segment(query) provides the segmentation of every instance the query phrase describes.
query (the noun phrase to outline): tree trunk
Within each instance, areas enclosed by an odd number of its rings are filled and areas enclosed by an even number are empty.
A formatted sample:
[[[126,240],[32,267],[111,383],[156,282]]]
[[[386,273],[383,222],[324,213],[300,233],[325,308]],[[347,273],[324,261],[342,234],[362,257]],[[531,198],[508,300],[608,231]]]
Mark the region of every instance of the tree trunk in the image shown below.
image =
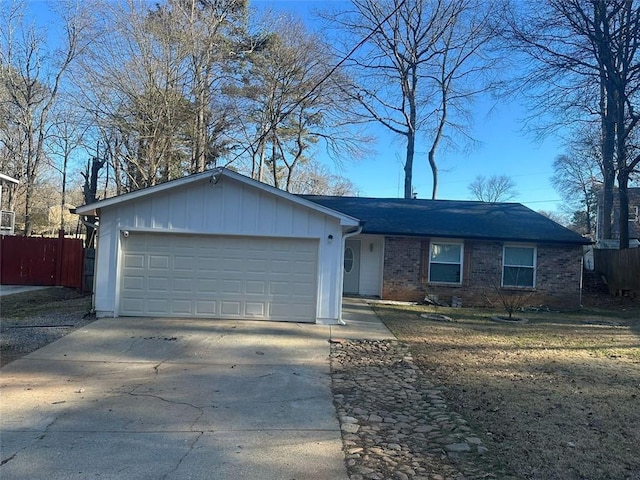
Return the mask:
[[[629,216],[629,209],[628,186],[629,175],[627,169],[622,169],[618,173],[619,212],[619,250],[629,249],[629,224],[628,220]]]
[[[434,201],[437,197],[438,183],[438,170],[435,158],[435,154],[440,141],[441,140],[444,127],[447,121],[447,101],[446,90],[443,88],[442,95],[442,114],[435,137],[428,155],[429,163],[431,168],[433,179],[432,198]]]
[[[404,168],[404,198],[409,199],[413,197],[412,178],[414,157],[415,155],[415,132],[410,132],[407,136],[407,141],[406,156]]]

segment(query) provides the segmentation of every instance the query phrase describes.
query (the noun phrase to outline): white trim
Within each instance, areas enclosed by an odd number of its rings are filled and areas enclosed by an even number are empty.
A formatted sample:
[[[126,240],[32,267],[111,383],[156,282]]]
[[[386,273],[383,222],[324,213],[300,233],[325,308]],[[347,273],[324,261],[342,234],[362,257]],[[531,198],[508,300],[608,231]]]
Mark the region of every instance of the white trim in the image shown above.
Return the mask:
[[[191,175],[150,187],[106,199],[90,204],[77,207],[75,212],[81,215],[97,215],[97,210],[119,204],[174,188],[209,179],[214,187],[223,176],[251,186],[291,202],[339,219],[342,226],[354,227],[359,225],[359,220],[355,218],[276,188],[227,169],[221,167],[200,173]]]
[[[148,227],[132,227],[132,228],[121,226],[119,227],[120,235],[122,235],[124,231],[139,233],[150,233],[184,235],[218,236],[229,236],[252,237],[288,238],[311,239],[317,240],[319,239],[318,235],[311,234],[307,235],[295,234],[297,235],[270,233],[267,235],[259,233],[243,233],[215,232],[200,230],[177,229],[164,227],[160,228]]]
[[[0,181],[17,184],[19,184],[19,180],[16,179],[12,177],[0,173]]]
[[[510,242],[503,244],[501,274],[501,287],[508,288],[532,289],[536,288],[537,276],[537,245],[533,244],[524,244]],[[504,285],[504,271],[505,267],[533,268],[533,272],[532,285],[523,286],[513,285]],[[533,266],[515,265],[505,265],[505,257],[506,259],[505,250],[507,248],[529,248],[533,249]]]
[[[455,285],[461,285],[463,281],[464,271],[464,240],[446,239],[435,239],[431,238],[429,241],[428,264],[428,276],[427,280],[428,284]],[[434,244],[443,245],[455,245],[460,247],[460,257],[459,262],[433,262],[437,264],[458,265],[460,266],[460,278],[458,282],[451,282],[431,280],[432,266],[432,253]]]

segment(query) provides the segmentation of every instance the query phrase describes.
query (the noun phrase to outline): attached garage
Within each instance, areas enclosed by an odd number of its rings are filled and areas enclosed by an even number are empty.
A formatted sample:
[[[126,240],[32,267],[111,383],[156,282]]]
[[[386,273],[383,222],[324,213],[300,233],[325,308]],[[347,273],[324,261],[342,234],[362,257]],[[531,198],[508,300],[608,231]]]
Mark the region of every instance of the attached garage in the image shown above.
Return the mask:
[[[340,321],[341,306],[343,249],[346,236],[358,230],[359,220],[224,169],[216,169],[77,208],[77,214],[99,217],[94,293],[94,305],[97,316],[144,316],[186,318],[243,319],[299,322],[336,323]]]
[[[200,317],[219,318],[244,318],[285,321],[313,321],[316,305],[318,241],[310,239],[162,234],[135,232],[123,241],[120,297],[120,316]]]

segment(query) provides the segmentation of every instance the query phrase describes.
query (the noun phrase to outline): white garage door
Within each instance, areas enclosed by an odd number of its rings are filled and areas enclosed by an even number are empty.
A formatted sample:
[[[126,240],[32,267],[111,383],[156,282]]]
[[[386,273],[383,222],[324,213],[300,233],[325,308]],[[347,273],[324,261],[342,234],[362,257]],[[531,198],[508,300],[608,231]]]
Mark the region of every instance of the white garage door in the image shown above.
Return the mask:
[[[235,318],[306,322],[314,322],[316,314],[316,285],[318,244],[316,240],[284,238],[178,235],[132,232],[128,238],[123,238],[123,251],[120,274],[120,316],[137,316]]]

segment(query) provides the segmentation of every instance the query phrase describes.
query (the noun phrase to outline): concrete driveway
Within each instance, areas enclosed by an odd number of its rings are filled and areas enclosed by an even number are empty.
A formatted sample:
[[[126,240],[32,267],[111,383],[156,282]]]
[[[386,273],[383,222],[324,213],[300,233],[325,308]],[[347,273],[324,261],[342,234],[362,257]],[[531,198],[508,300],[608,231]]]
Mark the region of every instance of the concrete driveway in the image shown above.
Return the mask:
[[[338,421],[331,398],[328,341],[332,336],[354,338],[388,338],[392,336],[364,303],[354,302],[344,305],[348,327],[238,321],[123,318],[99,320],[3,368],[0,372],[1,417],[1,478],[22,479],[217,479],[339,480],[347,478]]]

